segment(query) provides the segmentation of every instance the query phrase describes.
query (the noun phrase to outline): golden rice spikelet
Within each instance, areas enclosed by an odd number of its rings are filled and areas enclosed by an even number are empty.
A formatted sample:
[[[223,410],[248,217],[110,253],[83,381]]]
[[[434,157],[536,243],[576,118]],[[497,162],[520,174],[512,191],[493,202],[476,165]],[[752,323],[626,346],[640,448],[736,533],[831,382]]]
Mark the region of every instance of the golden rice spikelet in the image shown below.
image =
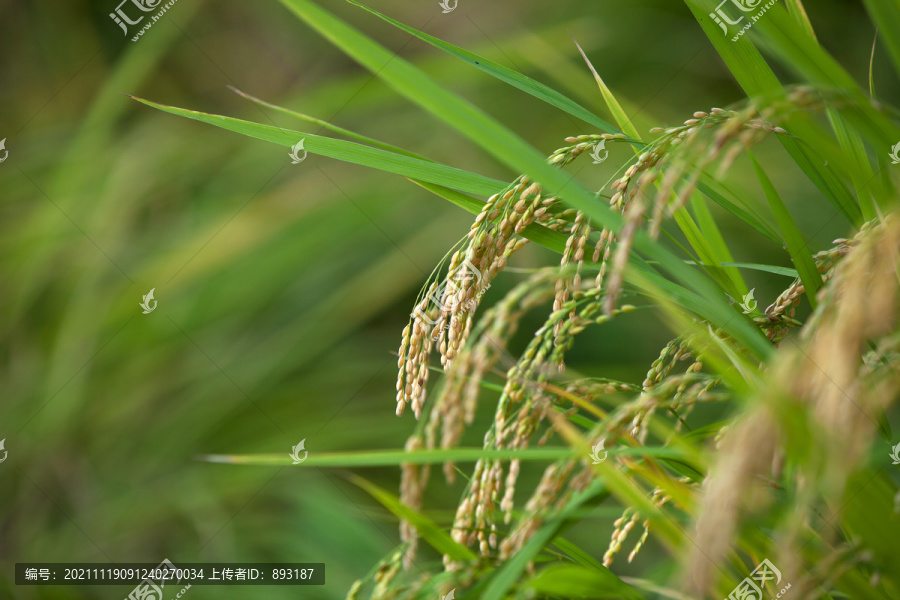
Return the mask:
[[[500,558],[505,560],[523,548],[552,513],[555,501],[563,495],[568,495],[565,491],[565,485],[578,461],[566,461],[560,464],[551,464],[545,469],[540,482],[525,506],[525,512],[515,525],[512,534],[501,542],[499,554]]]
[[[428,357],[433,346],[432,331],[428,321],[437,318],[436,308],[432,304],[429,296],[437,291],[437,283],[433,282],[425,295],[415,308],[411,321],[404,330],[399,351],[397,390],[397,414],[401,416],[407,404],[412,405],[417,418],[421,412],[428,375]]]
[[[626,221],[619,235],[618,244],[613,262],[604,305],[604,312],[608,315],[612,314],[624,280],[624,273],[634,238],[639,226],[643,219],[644,209],[643,194],[639,194],[637,198],[630,203],[625,215]]]
[[[626,507],[623,515],[614,521],[613,525],[614,529],[611,538],[609,546],[603,557],[602,562],[603,566],[609,568],[612,564],[615,556],[621,550],[622,544],[633,527],[640,517],[640,514],[631,507]]]

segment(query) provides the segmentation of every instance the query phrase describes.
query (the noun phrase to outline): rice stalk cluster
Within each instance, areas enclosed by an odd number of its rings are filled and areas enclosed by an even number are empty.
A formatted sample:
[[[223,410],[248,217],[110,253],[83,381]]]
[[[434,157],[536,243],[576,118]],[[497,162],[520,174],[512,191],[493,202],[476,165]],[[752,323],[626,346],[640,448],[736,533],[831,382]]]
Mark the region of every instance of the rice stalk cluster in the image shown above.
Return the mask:
[[[772,135],[791,135],[780,124],[799,113],[818,113],[840,100],[803,86],[769,103],[732,110],[717,108],[695,112],[682,126],[650,130],[658,136],[648,144],[613,134],[572,136],[547,159],[562,169],[600,143],[623,143],[638,148],[636,154],[596,196],[625,218],[620,232],[596,226],[583,212],[567,208],[524,175],[487,200],[467,235],[449,257],[446,272],[427,284],[402,335],[398,362],[397,415],[409,404],[417,420],[428,414],[407,443],[407,450],[456,447],[475,417],[486,379],[495,378],[504,382],[482,445],[486,449],[525,449],[564,435],[568,418],[577,414],[592,418],[595,425],[581,433],[588,443],[640,447],[649,442],[653,420],[669,422],[668,442],[684,431],[690,413],[700,404],[734,400],[722,377],[704,368],[704,341],[692,332],[671,340],[661,351],[642,382],[622,382],[566,374],[565,357],[578,334],[641,308],[619,301],[636,293],[625,285],[625,273],[637,231],[658,238],[664,220],[682,210],[710,168],[726,173],[740,154]],[[876,415],[897,392],[896,275],[900,228],[878,219],[812,257],[824,282],[817,311],[803,324],[795,312],[806,290],[797,278],[752,322],[767,336],[778,355],[760,369],[770,381],[755,409],[729,421],[714,435],[721,459],[698,481],[613,453],[609,460],[640,485],[656,507],[695,525],[685,585],[698,594],[711,593],[726,562],[732,559],[740,516],[769,507],[785,462],[786,432],[780,430],[776,399],[809,404],[823,432],[853,442],[821,460],[821,472],[794,475],[799,493],[836,502],[845,480],[872,438]],[[474,548],[489,565],[512,557],[577,494],[602,475],[588,456],[574,455],[546,466],[534,490],[518,490],[521,460],[482,459],[475,463],[452,522],[451,535],[457,543]],[[537,270],[475,319],[485,291],[527,240],[520,233],[534,223],[567,235],[560,266]],[[639,523],[642,531],[626,558],[630,563],[652,535],[651,517],[628,505],[614,526],[603,564],[610,567]],[[430,474],[427,467],[403,465],[400,500],[409,507],[420,510]],[[526,315],[549,306],[549,313],[518,357],[509,346]],[[401,523],[401,538],[406,548],[405,567],[411,568],[418,533],[410,523]],[[812,585],[785,549],[784,563],[794,570],[799,596]],[[431,353],[439,352],[443,379],[428,390]],[[443,556],[446,571],[471,574],[472,565]],[[785,548],[799,551],[799,530],[785,534]],[[454,483],[457,465],[447,462],[443,470],[447,483]],[[840,565],[838,543],[822,551]],[[599,406],[613,404],[608,413]]]
[[[812,524],[821,531],[819,552],[833,560],[831,572],[822,572],[824,580],[835,575],[834,570],[854,558],[842,548],[843,536],[827,519],[820,523],[820,511],[835,515],[843,508],[846,481],[877,434],[879,414],[897,399],[900,385],[897,325],[900,257],[900,225],[894,218],[882,223],[868,222],[853,240],[839,240],[834,250],[820,255],[831,271],[830,284],[821,290],[819,307],[796,335],[784,343],[771,367],[770,388],[761,390],[749,414],[720,434],[718,448],[723,459],[713,467],[705,481],[687,583],[696,594],[712,590],[717,566],[730,549],[732,535],[742,518],[758,513],[773,502],[774,483],[782,477],[792,433],[780,417],[792,404],[809,409],[808,431],[817,438],[819,451],[802,471],[796,470],[791,483],[801,499],[802,514],[785,517],[782,538],[775,544],[781,564],[792,566],[795,582],[803,576],[797,558],[809,540],[802,526]]]

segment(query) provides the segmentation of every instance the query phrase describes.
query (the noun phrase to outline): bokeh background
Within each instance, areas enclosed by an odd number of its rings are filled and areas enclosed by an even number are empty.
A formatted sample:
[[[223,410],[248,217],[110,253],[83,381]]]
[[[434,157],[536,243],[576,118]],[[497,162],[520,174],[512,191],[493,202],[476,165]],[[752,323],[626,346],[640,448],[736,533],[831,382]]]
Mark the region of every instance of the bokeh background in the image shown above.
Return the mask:
[[[0,433],[9,455],[0,466],[0,598],[124,598],[131,587],[16,587],[12,575],[15,562],[303,561],[327,563],[324,587],[192,587],[189,598],[342,598],[354,580],[366,575],[398,542],[394,517],[333,469],[210,464],[196,459],[205,454],[286,453],[303,438],[310,453],[400,448],[414,427],[413,415],[394,416],[395,352],[413,300],[435,264],[466,231],[472,217],[401,178],[311,155],[294,166],[283,148],[154,111],[123,94],[318,134],[322,129],[258,107],[232,92],[227,86],[411,150],[441,162],[507,181],[516,175],[385,86],[298,21],[278,1],[180,0],[135,44],[108,18],[116,0],[67,1],[0,2],[0,129],[10,155],[0,166],[0,358]],[[371,0],[371,7],[537,79],[610,118],[569,34],[576,37],[641,130],[679,123],[694,112],[741,101],[743,95],[684,6],[671,0],[485,3],[460,0],[456,11],[443,15],[437,1]],[[567,137],[595,130],[395,30],[348,3],[331,1],[327,7],[485,110],[549,155]],[[582,336],[568,363],[576,371],[638,382],[669,334],[651,311],[641,311],[596,333]],[[874,34],[858,3],[817,0],[809,15],[823,43],[861,82],[866,80]],[[816,252],[849,233],[800,173],[785,171],[777,146],[764,145],[758,152]],[[726,218],[722,225],[737,261],[790,264],[785,250]],[[572,539],[601,557],[619,509],[602,505]],[[463,488],[433,477],[425,514],[447,523]],[[611,159],[598,167],[581,160],[573,172],[598,189],[629,151],[611,146]],[[763,307],[789,282],[755,271],[747,277]],[[880,96],[896,96],[896,85],[879,50],[873,70]],[[353,470],[392,492],[400,479],[395,467]],[[512,266],[526,270],[558,260],[541,248],[526,248]],[[759,198],[759,211],[768,214],[758,185],[733,168],[725,182]],[[489,305],[523,275],[504,273],[485,296]],[[632,566],[617,566],[621,573],[635,573],[653,561],[653,546]],[[159,307],[145,316],[137,304],[152,287]],[[476,425],[464,443],[479,446],[484,426]],[[479,418],[491,418],[490,392]]]

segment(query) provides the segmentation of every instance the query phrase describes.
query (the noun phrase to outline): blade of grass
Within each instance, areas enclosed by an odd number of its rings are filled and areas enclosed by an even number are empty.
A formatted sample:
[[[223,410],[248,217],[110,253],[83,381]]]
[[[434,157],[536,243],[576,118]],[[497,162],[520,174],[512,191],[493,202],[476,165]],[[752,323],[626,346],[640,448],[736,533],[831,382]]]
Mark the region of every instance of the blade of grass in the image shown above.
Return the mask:
[[[442,528],[425,516],[400,502],[398,498],[370,482],[354,474],[350,474],[348,478],[350,482],[364,490],[399,518],[407,521],[414,526],[423,539],[439,552],[457,561],[473,561],[478,559],[477,555],[468,548],[456,542]]]
[[[877,28],[873,40],[872,48],[870,55],[868,75],[869,89],[870,96],[873,100],[875,98],[874,77],[873,73],[875,52],[877,45],[877,41],[878,33]]]
[[[396,91],[422,107],[463,134],[517,173],[525,174],[571,206],[581,210],[593,220],[616,232],[622,228],[622,216],[596,202],[595,196],[568,175],[548,164],[543,156],[508,129],[472,105],[446,90],[415,67],[308,0],[281,0],[284,5],[305,22],[383,80]],[[643,232],[637,232],[633,247],[659,262],[666,271],[681,281],[689,288],[702,315],[726,330],[748,350],[759,358],[767,357],[773,349],[758,329],[747,322],[733,319],[734,311],[717,288],[696,272],[682,264],[678,258]]]
[[[824,284],[807,245],[793,218],[765,172],[752,154],[748,152],[753,166],[776,220],[780,226],[793,262],[804,285],[806,295],[814,310],[817,305],[816,294]]]
[[[872,195],[873,191],[873,184],[878,182],[866,153],[860,133],[849,126],[843,116],[836,109],[828,108],[827,114],[842,150],[855,167],[850,173],[851,180],[855,188],[863,219],[869,221],[878,217]]]
[[[751,206],[744,204],[742,200],[724,185],[708,176],[704,176],[698,185],[698,189],[714,202],[724,209],[738,218],[766,237],[780,246],[784,243],[775,229]]]
[[[724,382],[735,395],[739,397],[749,392],[746,379],[739,373],[758,370],[756,366],[736,352],[734,347],[728,355],[722,351],[725,346],[732,343],[714,334],[708,325],[685,316],[670,299],[671,295],[662,294],[660,288],[665,285],[665,279],[640,274],[648,279],[643,286],[650,295],[657,297],[657,301],[663,312],[664,319],[671,330],[686,339],[695,352],[701,359],[705,367],[720,375]],[[734,308],[734,319],[746,320],[747,317],[739,313],[739,308]],[[651,426],[657,422],[651,421]],[[667,436],[661,439],[671,439]],[[678,435],[674,439],[679,440]]]
[[[812,39],[816,39],[815,33],[810,20],[801,0],[786,0],[786,5],[788,12],[794,20],[798,22]]]
[[[798,278],[799,274],[796,270],[788,267],[781,267],[777,266],[753,263],[722,263],[727,266],[731,266],[753,270],[757,270],[793,278]]]
[[[498,569],[468,592],[474,597],[489,600],[500,600],[507,597],[508,593],[522,577],[528,566],[551,540],[557,537],[562,530],[572,523],[568,520],[579,510],[582,505],[604,499],[608,496],[604,484],[601,480],[594,480],[587,488],[574,494],[572,498],[554,517],[547,520],[524,546]]]
[[[551,89],[519,73],[399,22],[353,0],[348,1],[428,43],[480,69],[490,75],[593,125],[602,130],[612,133],[619,132],[615,127],[597,117],[579,105]],[[772,230],[751,217],[748,213],[727,200],[720,194],[714,193],[708,186],[708,178],[704,177],[698,188],[702,192],[731,212],[774,241],[780,241],[772,235]],[[605,89],[617,110],[613,110],[621,127],[627,127],[626,133],[635,139],[641,139],[637,131],[624,112],[595,71],[602,93]],[[578,49],[584,58],[584,52],[576,42]]]
[[[711,278],[715,281],[730,295],[737,297],[746,292],[746,287],[741,276],[734,277],[733,273],[739,273],[736,269],[725,269],[722,265],[718,256],[710,243],[690,216],[685,208],[681,207],[673,213],[674,219],[691,246],[697,254],[702,264],[706,266]],[[731,260],[731,255],[727,252],[726,257]]]
[[[524,585],[542,594],[570,598],[589,598],[598,599],[645,600],[643,596],[602,565],[598,568],[567,564],[556,564],[543,569],[532,578],[526,581]]]
[[[749,97],[758,96],[765,98],[773,98],[781,94],[783,90],[778,78],[765,62],[759,52],[746,36],[733,42],[728,34],[723,32],[718,24],[709,17],[717,10],[717,2],[713,0],[684,0],[731,73]]]
[[[706,240],[708,246],[716,257],[719,265],[724,267],[733,262],[733,257],[713,217],[705,200],[694,193],[690,202],[701,230],[702,237]],[[730,278],[738,293],[742,295],[748,291],[746,284],[736,268],[725,268],[725,272]]]
[[[886,472],[869,468],[860,470],[852,474],[847,484],[847,500],[833,503],[840,508],[841,522],[848,533],[859,539],[867,539],[867,549],[874,554],[876,564],[883,565],[883,572],[886,578],[893,582],[894,587],[900,590],[900,556],[896,551],[896,540],[900,532],[900,521],[895,517],[887,519],[883,516],[896,514],[895,503],[895,496],[898,492],[898,486]]]
[[[852,179],[858,190],[863,188],[863,182],[873,184],[871,191],[881,204],[892,200],[877,183],[861,143],[854,140],[865,132],[877,146],[887,141],[885,135],[888,131],[896,134],[900,131],[884,114],[875,109],[851,75],[809,35],[801,23],[780,11],[774,11],[770,18],[768,14],[759,30],[763,35],[763,42],[778,59],[810,82],[832,90],[836,88],[845,98],[835,102],[829,111],[829,118],[833,129],[837,135],[842,154],[849,154],[853,160],[849,161],[843,160],[836,164]],[[866,210],[867,196],[863,194],[859,198],[864,214]],[[843,122],[844,118],[851,120],[846,126]],[[875,213],[870,206],[870,215]]]
[[[676,551],[679,545],[684,540],[682,532],[660,507],[653,503],[650,498],[637,482],[613,463],[604,461],[591,466],[603,481],[611,494],[625,506],[632,506],[651,522],[652,526],[669,550]],[[548,415],[553,426],[563,439],[577,452],[589,457],[591,448],[584,436],[563,418],[555,413],[550,412]],[[641,450],[640,446],[634,450]]]
[[[552,543],[563,552],[567,554],[580,564],[596,568],[603,565],[587,552],[583,550],[575,544],[560,535],[554,539]]]
[[[696,600],[671,588],[666,588],[648,580],[634,577],[622,577],[622,580],[632,586],[646,590],[648,592],[657,594],[661,597],[670,598],[673,600]]]
[[[877,30],[883,32],[888,52],[892,60],[896,72],[900,72],[900,0],[862,0]]]
[[[494,77],[606,132],[619,133],[614,126],[595,115],[579,104],[553,89],[522,74],[481,56],[475,54],[395,20],[354,0],[347,0],[357,6],[427,43],[448,53]]]
[[[602,96],[614,118],[625,134],[635,139],[642,139],[631,121],[621,106],[600,76],[575,38],[572,36],[573,42],[589,68],[600,90]]]
[[[571,447],[541,447],[511,450],[486,450],[482,448],[460,448],[425,450],[410,452],[399,450],[369,451],[333,453],[310,453],[307,459],[299,464],[305,467],[370,467],[395,466],[405,462],[411,464],[435,464],[447,462],[473,462],[483,459],[519,459],[525,461],[552,461],[572,457]],[[293,460],[288,453],[276,454],[226,455],[204,455],[197,458],[205,462],[246,465],[293,465]],[[643,446],[637,448],[620,446],[609,449],[610,454],[628,456],[650,456],[685,459],[685,454],[676,449],[665,447]]]
[[[888,112],[868,101],[865,92],[858,84],[855,77],[803,30],[801,26],[781,10],[776,10],[760,22],[761,43],[781,62],[811,84],[840,95],[833,104],[836,109],[850,119],[854,127],[878,143],[893,143],[900,131]],[[897,4],[897,0],[891,0],[883,4],[888,6]]]
[[[437,163],[394,153],[353,142],[315,135],[242,120],[164,105],[148,100],[132,96],[137,101],[165,112],[189,118],[249,137],[288,147],[295,145],[300,139],[304,138],[304,149],[311,153],[392,173],[445,186],[473,194],[488,196],[506,187],[507,183]]]
[[[346,129],[318,118],[303,114],[262,100],[244,92],[228,84],[227,87],[239,95],[257,104],[274,110],[280,113],[311,123],[338,134],[381,149],[426,161],[435,162],[427,158],[410,151]]]
[[[810,147],[795,139],[784,136],[779,136],[783,144],[799,167],[806,175],[832,202],[850,224],[859,227],[862,221],[862,214],[843,182],[832,169],[822,168],[823,164],[817,156],[811,152]]]
[[[765,103],[784,95],[784,89],[772,70],[747,35],[734,41],[708,16],[716,10],[716,3],[712,0],[684,0],[736,80],[749,96]],[[798,142],[789,136],[777,136],[787,151],[807,176],[845,217],[851,223],[857,226],[861,224],[861,214],[849,193],[836,176],[819,162],[811,160],[806,149]],[[813,126],[796,117],[786,120],[785,128],[804,140],[816,139]],[[770,9],[761,21],[769,22],[781,7],[775,6]]]
[[[710,266],[708,271],[711,277],[721,286],[729,292],[736,295],[741,295],[747,290],[739,271],[733,269],[724,269],[720,264],[720,260],[715,251],[705,237],[701,235],[699,229],[685,209],[678,209],[673,216],[677,224],[694,250],[705,264]],[[573,35],[573,41],[592,74],[600,90],[602,96],[614,118],[626,135],[636,139],[640,139],[637,130],[614,95],[605,83]],[[710,219],[707,223],[707,227],[715,230],[715,235],[721,240],[721,236],[714,221]],[[726,250],[727,260],[732,260],[731,256]],[[655,186],[659,189],[660,183],[656,182]],[[672,198],[676,197],[673,191]],[[640,152],[636,147],[635,152]]]

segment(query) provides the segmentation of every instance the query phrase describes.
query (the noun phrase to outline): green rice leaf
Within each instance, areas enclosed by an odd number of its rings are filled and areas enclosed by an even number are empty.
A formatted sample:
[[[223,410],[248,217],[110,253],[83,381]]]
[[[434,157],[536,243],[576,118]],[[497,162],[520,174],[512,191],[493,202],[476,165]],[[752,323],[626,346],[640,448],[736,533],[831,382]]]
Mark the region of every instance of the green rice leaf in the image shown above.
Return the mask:
[[[713,0],[684,0],[737,81],[750,97],[764,102],[783,95],[784,89],[772,70],[746,34],[732,42],[733,34],[723,33],[722,28],[709,17],[716,10],[718,3]],[[857,226],[861,224],[862,215],[849,193],[834,173],[817,160],[812,160],[807,149],[796,140],[788,136],[778,136],[787,151],[808,177],[842,213],[849,222]],[[799,138],[808,141],[815,138],[813,126],[803,120],[792,118],[785,122],[785,128]],[[766,12],[765,18],[756,23],[751,33],[762,25],[771,21],[780,12],[784,13],[783,20],[792,22],[795,33],[799,28],[782,7],[775,5]],[[803,32],[796,34],[809,39]],[[805,46],[816,46],[814,41]]]
[[[448,556],[457,561],[471,561],[477,559],[477,555],[468,548],[454,541],[447,532],[425,516],[402,503],[398,498],[365,479],[351,474],[348,478],[353,483],[368,493],[399,518],[409,522],[428,543],[437,551]]]
[[[759,28],[763,42],[783,63],[810,82],[832,92],[844,95],[845,99],[834,102],[829,115],[841,147],[841,159],[833,164],[852,179],[859,193],[863,214],[875,215],[868,193],[872,193],[879,202],[885,204],[893,199],[877,183],[860,141],[854,139],[864,134],[879,145],[893,142],[900,130],[884,113],[871,104],[853,76],[849,73],[808,34],[802,24],[779,10],[766,15]],[[807,142],[818,146],[822,143],[806,137]],[[852,160],[845,160],[848,154]],[[848,120],[846,125],[841,121]]]
[[[680,209],[674,213],[675,221],[687,239],[691,246],[705,264],[709,265],[709,274],[721,287],[733,294],[741,295],[737,291],[746,287],[739,273],[735,270],[726,270],[721,267],[719,256],[725,257],[730,261],[732,257],[725,248],[725,254],[717,255],[709,241],[702,234],[686,210]],[[573,36],[573,41],[592,74],[600,90],[602,96],[614,118],[625,134],[635,139],[640,139],[639,133],[620,104],[594,67],[590,60]],[[722,240],[714,221],[710,219],[706,223],[707,228],[711,229],[712,239]],[[655,186],[660,187],[658,181]],[[640,152],[636,147],[635,152]]]
[[[862,0],[877,29],[884,37],[888,52],[896,70],[900,73],[900,0]]]
[[[675,211],[673,217],[688,241],[713,279],[731,296],[736,297],[743,295],[746,287],[739,275],[735,280],[731,274],[738,272],[733,269],[725,270],[720,261],[719,256],[724,256],[731,260],[730,253],[718,255],[708,239],[693,220],[687,210],[683,207]]]
[[[700,196],[693,194],[690,204],[695,214],[703,239],[707,241],[707,246],[716,258],[718,266],[722,267],[733,261],[733,257],[705,200]],[[747,286],[737,268],[725,268],[724,270],[738,294],[742,295],[748,291]]]
[[[572,499],[555,515],[544,523],[520,551],[515,554],[493,573],[468,592],[473,597],[488,600],[503,600],[524,574],[528,566],[551,540],[557,537],[564,528],[571,524],[568,520],[579,511],[582,505],[597,503],[609,496],[602,481],[594,480],[587,488],[574,494]]]
[[[446,462],[473,462],[484,459],[518,459],[524,461],[553,461],[572,457],[573,450],[568,447],[544,447],[517,449],[489,450],[481,448],[459,448],[420,450],[413,452],[398,450],[343,452],[331,453],[311,452],[306,460],[296,466],[309,467],[373,467],[396,466],[402,463],[417,464],[438,464]],[[251,465],[292,465],[293,459],[287,452],[277,454],[227,455],[204,455],[197,458],[202,461],[228,464]],[[669,447],[656,447],[644,446],[638,447],[616,446],[609,449],[610,455],[637,456],[648,456],[685,459],[684,453]]]
[[[723,265],[767,272],[793,278],[798,278],[799,274],[796,270],[788,267],[784,267],[754,263],[723,263]]]
[[[815,39],[815,33],[804,6],[803,7],[802,0],[786,0],[786,8],[791,16],[807,33],[811,38]]]
[[[896,541],[900,535],[900,519],[896,518],[895,496],[898,492],[898,486],[884,470],[864,469],[852,474],[847,483],[846,501],[840,503],[841,522],[848,532],[857,539],[865,539],[868,550],[874,554],[873,563],[883,565],[883,574],[896,588],[900,590],[900,555],[896,550]]]
[[[280,0],[297,16],[378,76],[396,91],[422,107],[466,136],[515,172],[525,174],[571,206],[582,211],[594,221],[615,232],[621,229],[623,222],[621,215],[596,202],[594,195],[569,176],[547,163],[544,157],[515,134],[474,106],[448,91],[411,64],[384,48],[309,0]],[[734,319],[734,310],[724,298],[724,294],[699,274],[682,264],[680,260],[643,232],[638,232],[634,241],[634,250],[645,253],[704,300],[699,314],[707,316],[719,327],[723,328],[760,359],[767,356],[773,349],[760,331],[744,320]]]
[[[765,219],[750,206],[743,203],[741,199],[732,192],[724,185],[705,174],[698,184],[698,190],[724,209],[738,218],[769,239],[781,246],[783,242],[778,233]]]
[[[765,172],[751,153],[750,158],[771,209],[781,229],[793,262],[804,285],[806,295],[813,309],[817,306],[816,293],[823,286],[823,282],[807,245],[793,218]]]
[[[723,32],[722,27],[713,20],[710,15],[716,12],[719,0],[684,0],[687,5],[734,77],[750,97],[759,96],[767,99],[780,95],[783,90],[781,84],[760,53],[745,35],[736,41],[732,41],[733,31]]]
[[[832,170],[825,168],[817,156],[813,155],[807,147],[799,141],[785,136],[780,136],[783,144],[797,164],[807,176],[826,196],[842,214],[848,222],[858,227],[862,220],[862,214],[843,182]]]
[[[877,45],[877,29],[874,37],[870,55],[868,75],[870,97],[874,99],[875,97],[874,74],[874,66],[875,52]]]
[[[560,536],[554,539],[552,543],[579,563],[587,567],[598,568],[603,565],[590,554],[568,540]]]
[[[425,42],[450,54],[494,77],[606,132],[617,134],[618,130],[614,126],[595,115],[579,104],[553,89],[516,71],[481,56],[475,54],[395,20],[354,0],[347,1],[361,8]]]
[[[540,593],[568,598],[603,599],[644,600],[644,597],[633,588],[621,580],[606,567],[592,568],[576,565],[553,565],[543,569],[524,584]]]
[[[270,108],[280,113],[318,126],[357,141],[392,152],[432,162],[425,157],[404,149],[338,126],[324,120],[291,110],[255,97],[229,85],[227,87],[242,97],[247,99],[260,106]]]
[[[216,115],[169,106],[132,96],[137,101],[165,112],[189,118],[249,137],[292,148],[299,140],[304,139],[304,149],[310,153],[377,169],[415,179],[442,185],[468,193],[489,196],[504,188],[507,183],[437,163],[399,154],[353,142],[294,131],[224,116]]]
[[[641,137],[622,107],[600,76],[579,44],[573,37],[573,41],[590,70],[600,90],[602,96],[617,123],[618,123],[624,133],[634,139],[641,139]]]
[[[866,222],[878,217],[872,193],[876,188],[881,192],[880,196],[886,201],[884,197],[884,190],[874,186],[878,181],[866,154],[866,150],[859,132],[848,126],[844,117],[836,109],[828,109],[827,114],[838,139],[841,149],[854,168],[849,172],[856,192],[863,218]]]

